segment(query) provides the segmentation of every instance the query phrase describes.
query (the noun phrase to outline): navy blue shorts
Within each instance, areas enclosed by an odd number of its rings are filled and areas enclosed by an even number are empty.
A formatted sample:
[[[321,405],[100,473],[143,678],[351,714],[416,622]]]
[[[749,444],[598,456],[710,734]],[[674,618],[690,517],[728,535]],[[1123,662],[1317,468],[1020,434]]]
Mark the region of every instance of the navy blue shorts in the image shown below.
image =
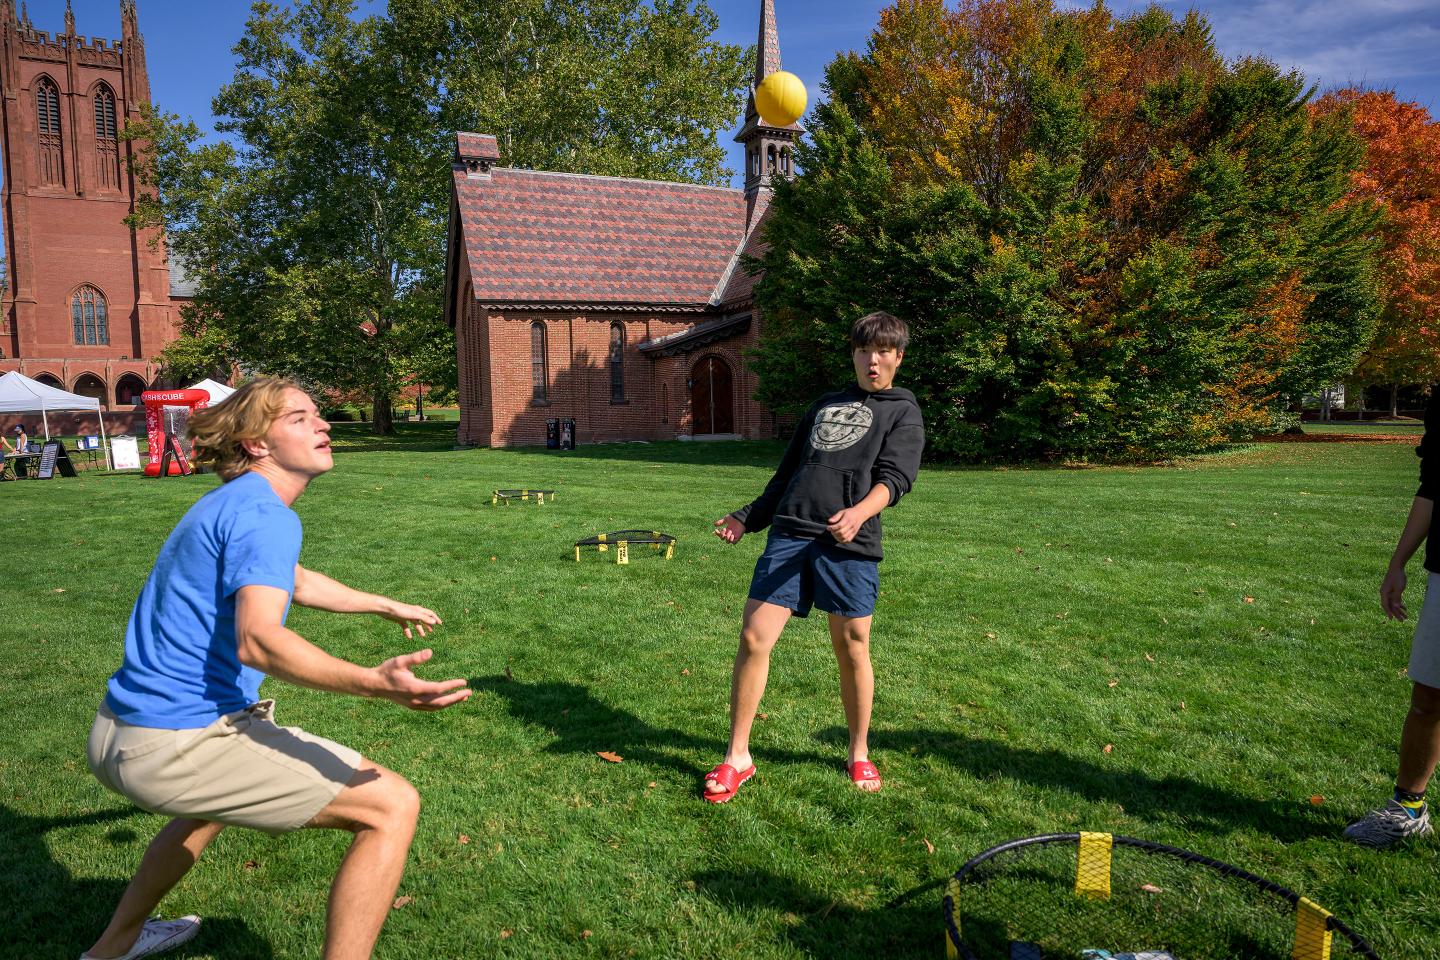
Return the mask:
[[[807,617],[812,606],[818,606],[822,611],[847,617],[864,617],[873,614],[879,590],[878,560],[861,556],[825,541],[792,537],[772,533],[756,565],[749,592],[749,598],[787,608],[800,617]]]

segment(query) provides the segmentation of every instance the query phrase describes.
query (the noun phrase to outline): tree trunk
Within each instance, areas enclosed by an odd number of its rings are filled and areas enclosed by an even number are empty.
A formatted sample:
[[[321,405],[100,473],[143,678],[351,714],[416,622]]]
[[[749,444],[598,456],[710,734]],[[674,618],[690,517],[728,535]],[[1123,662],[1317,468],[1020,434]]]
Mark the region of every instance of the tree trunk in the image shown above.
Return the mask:
[[[1398,384],[1392,384],[1390,390],[1390,416],[1392,420],[1398,418]]]
[[[373,398],[372,406],[373,416],[373,432],[377,435],[394,435],[394,430],[391,413],[390,396],[388,392],[378,391]]]
[[[424,421],[423,396],[423,385],[419,385],[417,388],[416,402],[417,420]]]

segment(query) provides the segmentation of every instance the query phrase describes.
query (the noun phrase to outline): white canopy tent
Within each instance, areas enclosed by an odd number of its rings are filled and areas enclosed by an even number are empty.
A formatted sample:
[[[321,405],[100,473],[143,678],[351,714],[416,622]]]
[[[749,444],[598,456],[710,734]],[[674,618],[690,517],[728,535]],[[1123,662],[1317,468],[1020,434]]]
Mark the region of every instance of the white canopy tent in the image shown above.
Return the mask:
[[[101,438],[108,464],[109,450],[100,400],[72,393],[40,382],[15,371],[0,375],[0,413],[41,413],[46,441],[50,439],[48,420],[48,412],[94,411],[99,419]]]
[[[201,390],[206,391],[210,396],[210,404],[214,405],[227,398],[234,393],[235,389],[208,378],[190,386],[186,389]]]

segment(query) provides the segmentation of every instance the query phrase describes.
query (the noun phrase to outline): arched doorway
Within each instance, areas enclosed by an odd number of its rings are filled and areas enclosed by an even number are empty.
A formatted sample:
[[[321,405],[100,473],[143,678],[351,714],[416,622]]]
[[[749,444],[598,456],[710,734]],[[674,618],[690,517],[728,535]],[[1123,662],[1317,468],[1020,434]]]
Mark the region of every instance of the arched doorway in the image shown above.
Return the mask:
[[[86,372],[77,378],[71,392],[99,400],[102,406],[108,407],[105,385],[99,377]]]
[[[713,355],[703,358],[693,369],[690,381],[692,419],[692,434],[734,434],[733,391],[733,377],[729,366],[723,358]]]
[[[64,389],[60,380],[51,374],[45,373],[41,373],[34,377],[37,382],[59,389]]]
[[[140,402],[140,394],[146,389],[143,381],[138,375],[127,373],[120,377],[115,386],[115,402],[117,406],[129,406]]]

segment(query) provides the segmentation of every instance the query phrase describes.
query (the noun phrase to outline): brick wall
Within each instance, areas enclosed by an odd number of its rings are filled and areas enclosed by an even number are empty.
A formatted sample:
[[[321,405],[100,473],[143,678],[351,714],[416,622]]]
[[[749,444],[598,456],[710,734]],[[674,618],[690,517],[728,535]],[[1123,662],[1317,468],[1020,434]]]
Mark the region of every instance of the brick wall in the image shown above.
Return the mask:
[[[469,304],[456,306],[461,413],[458,441],[466,445],[510,446],[544,444],[548,418],[573,418],[577,423],[577,443],[672,439],[691,434],[690,393],[687,382],[696,365],[709,355],[719,356],[727,363],[734,378],[736,432],[749,439],[774,436],[773,417],[751,399],[757,381],[741,358],[758,338],[758,322],[745,335],[674,357],[649,357],[638,352],[640,343],[690,328],[694,317],[660,314],[646,315],[552,311],[490,311]],[[612,402],[610,358],[611,324],[621,323],[625,333],[623,402]],[[535,402],[532,365],[532,325],[539,322],[545,331],[547,399]]]

